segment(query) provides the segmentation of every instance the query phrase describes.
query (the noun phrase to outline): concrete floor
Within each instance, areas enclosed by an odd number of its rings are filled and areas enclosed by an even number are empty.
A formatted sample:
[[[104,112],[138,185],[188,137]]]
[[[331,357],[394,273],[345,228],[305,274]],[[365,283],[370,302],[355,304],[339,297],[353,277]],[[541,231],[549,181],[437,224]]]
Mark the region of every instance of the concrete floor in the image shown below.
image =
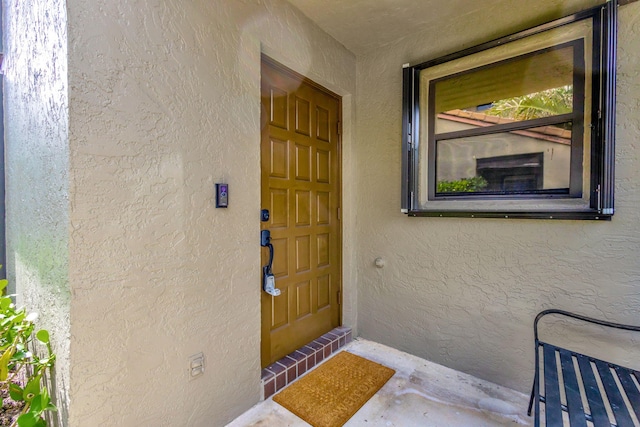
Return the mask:
[[[526,415],[529,396],[427,361],[380,344],[357,338],[343,349],[394,369],[397,373],[344,425],[348,427],[365,426],[403,427],[416,426],[427,427],[462,426],[469,427],[533,425],[532,418]],[[258,404],[229,424],[228,427],[301,427],[310,425],[269,399]]]

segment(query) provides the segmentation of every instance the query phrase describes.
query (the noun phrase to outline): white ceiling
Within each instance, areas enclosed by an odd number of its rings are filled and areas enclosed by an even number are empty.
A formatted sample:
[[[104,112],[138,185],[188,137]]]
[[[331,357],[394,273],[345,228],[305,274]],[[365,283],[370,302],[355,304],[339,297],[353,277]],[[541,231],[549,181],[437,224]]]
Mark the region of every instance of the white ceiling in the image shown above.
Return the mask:
[[[503,25],[507,22],[508,28],[496,28],[492,23],[481,22],[494,33],[486,36],[495,36],[505,31],[522,29],[528,25],[536,24],[573,13],[604,2],[604,0],[482,0],[478,1],[470,0],[287,0],[320,26],[325,31],[357,55],[365,54],[379,47],[414,33],[429,30],[430,34],[437,34],[436,29],[445,30],[456,19],[466,15],[496,18],[496,25]]]

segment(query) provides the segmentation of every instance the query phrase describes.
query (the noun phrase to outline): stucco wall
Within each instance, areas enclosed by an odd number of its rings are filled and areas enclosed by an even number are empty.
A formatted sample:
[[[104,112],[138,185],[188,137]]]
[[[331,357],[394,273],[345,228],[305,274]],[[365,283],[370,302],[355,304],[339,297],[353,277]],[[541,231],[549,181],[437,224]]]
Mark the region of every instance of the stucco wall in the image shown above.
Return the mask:
[[[144,1],[68,0],[71,176],[70,280],[73,288],[70,426],[105,425],[131,426],[146,425],[221,426],[258,401],[260,373],[260,252],[259,240],[260,180],[259,171],[260,105],[260,50],[345,96],[345,117],[351,117],[351,96],[355,91],[355,57],[286,3],[279,0],[256,1],[158,0]],[[187,357],[201,351],[206,355],[206,373],[189,381]],[[215,209],[213,192],[215,182],[229,183],[229,209]],[[355,320],[352,272],[345,275],[345,290],[350,296],[347,324]],[[348,123],[344,144],[349,146],[352,131]],[[347,149],[345,164],[351,163]]]
[[[531,326],[535,313],[544,308],[557,307],[615,321],[640,324],[640,180],[638,140],[640,136],[640,118],[637,113],[640,103],[640,2],[620,7],[616,174],[616,214],[611,222],[428,218],[408,218],[400,213],[401,66],[405,63],[418,63],[484,41],[501,29],[522,28],[523,23],[509,22],[509,14],[497,14],[487,9],[487,16],[458,16],[444,32],[430,29],[358,58],[356,167],[358,174],[356,195],[359,213],[357,234],[359,331],[362,336],[525,392],[530,387],[533,359]],[[376,257],[383,257],[387,264],[380,270],[373,265]],[[605,347],[606,356],[618,352]],[[629,364],[638,358],[626,357]]]
[[[36,326],[49,329],[57,357],[55,379],[58,387],[51,393],[56,396],[59,411],[56,416],[64,423],[67,417],[69,373],[69,319],[70,293],[68,282],[69,207],[68,202],[68,144],[67,46],[65,1],[59,0],[3,0],[4,58],[4,84],[6,179],[7,272],[12,292],[18,292],[18,304],[41,314]]]

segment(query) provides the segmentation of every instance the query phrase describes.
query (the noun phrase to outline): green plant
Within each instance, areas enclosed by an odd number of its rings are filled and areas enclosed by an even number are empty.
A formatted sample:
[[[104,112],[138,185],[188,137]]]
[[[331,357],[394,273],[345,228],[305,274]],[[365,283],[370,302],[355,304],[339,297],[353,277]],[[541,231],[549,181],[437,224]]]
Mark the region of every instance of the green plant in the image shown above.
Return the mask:
[[[509,118],[517,120],[528,120],[564,114],[572,112],[573,108],[573,86],[563,86],[557,88],[549,89],[526,95],[501,100],[493,103],[492,107],[484,111],[485,114]]]
[[[12,426],[27,427],[43,427],[47,425],[44,415],[47,411],[54,411],[58,409],[51,403],[49,393],[44,383],[43,375],[54,366],[56,357],[51,348],[49,332],[43,329],[39,330],[34,334],[36,315],[27,313],[24,308],[17,309],[10,296],[1,295],[0,300],[0,381],[8,384],[9,395],[11,399],[24,405],[19,416]],[[34,339],[45,346],[47,355],[41,359],[29,350],[35,343]],[[7,280],[0,280],[0,293],[2,293],[8,284]]]
[[[440,193],[469,192],[483,191],[487,187],[488,183],[484,177],[480,176],[476,176],[469,178],[463,178],[458,180],[450,181],[443,180],[438,182],[437,187],[437,192]]]

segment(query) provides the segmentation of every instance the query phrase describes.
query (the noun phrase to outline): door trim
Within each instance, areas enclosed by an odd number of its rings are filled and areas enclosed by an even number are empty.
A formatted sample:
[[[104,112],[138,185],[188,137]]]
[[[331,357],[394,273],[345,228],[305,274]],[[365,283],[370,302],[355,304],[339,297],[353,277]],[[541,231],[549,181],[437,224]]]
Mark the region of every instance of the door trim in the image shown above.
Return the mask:
[[[326,93],[339,100],[339,115],[340,121],[342,118],[342,96],[330,90],[307,77],[284,65],[263,53],[261,55],[261,62],[265,62],[272,66],[272,67],[285,74],[289,74],[291,76],[304,82],[317,89]],[[341,138],[339,136],[338,144],[342,143],[341,142]]]

